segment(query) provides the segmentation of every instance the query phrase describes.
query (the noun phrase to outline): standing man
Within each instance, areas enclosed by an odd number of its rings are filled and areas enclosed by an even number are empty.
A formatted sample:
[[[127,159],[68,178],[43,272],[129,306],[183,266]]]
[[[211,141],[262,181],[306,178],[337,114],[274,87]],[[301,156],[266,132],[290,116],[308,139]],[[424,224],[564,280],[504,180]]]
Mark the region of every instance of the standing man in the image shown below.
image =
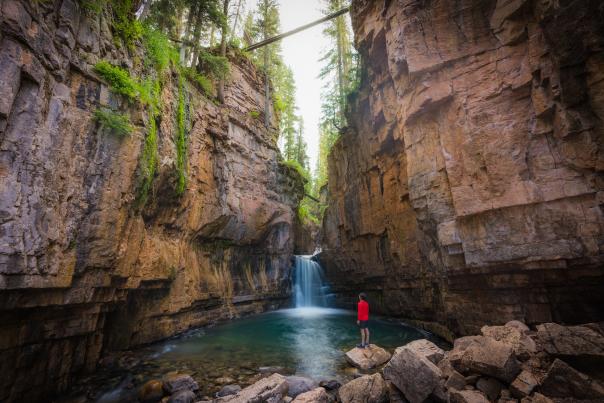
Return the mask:
[[[369,331],[368,327],[369,313],[369,305],[367,302],[367,297],[365,293],[360,293],[359,295],[357,323],[360,329],[362,342],[356,347],[360,348],[364,348],[369,346]]]

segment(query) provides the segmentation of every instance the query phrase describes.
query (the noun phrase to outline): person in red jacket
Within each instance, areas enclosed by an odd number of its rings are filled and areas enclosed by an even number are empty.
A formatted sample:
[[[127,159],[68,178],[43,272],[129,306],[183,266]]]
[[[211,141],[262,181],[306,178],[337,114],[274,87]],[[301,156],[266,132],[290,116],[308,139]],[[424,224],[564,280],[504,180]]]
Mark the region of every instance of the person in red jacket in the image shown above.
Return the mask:
[[[369,347],[369,331],[368,327],[369,313],[369,305],[367,302],[367,297],[365,293],[360,293],[359,296],[358,309],[357,324],[360,328],[361,336],[362,343],[356,346],[359,348],[364,348]]]

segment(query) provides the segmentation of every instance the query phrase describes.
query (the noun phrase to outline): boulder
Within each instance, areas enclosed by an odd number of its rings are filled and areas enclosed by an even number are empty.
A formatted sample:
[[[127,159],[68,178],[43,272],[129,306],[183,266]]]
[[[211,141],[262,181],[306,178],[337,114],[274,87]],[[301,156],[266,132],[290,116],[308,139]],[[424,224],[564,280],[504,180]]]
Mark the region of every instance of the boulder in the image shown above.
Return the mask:
[[[183,390],[197,391],[199,387],[195,380],[189,375],[176,372],[172,372],[167,374],[162,378],[164,391],[168,394],[173,394],[178,391]]]
[[[460,391],[456,390],[452,390],[449,394],[449,403],[490,403],[486,396],[482,393],[478,391],[472,390],[466,390]]]
[[[139,401],[143,403],[151,403],[160,401],[164,395],[162,382],[159,380],[151,380],[147,382],[139,389],[138,396]]]
[[[536,352],[536,345],[534,340],[528,336],[525,330],[521,330],[518,326],[507,326],[483,326],[481,329],[481,333],[485,336],[507,344],[511,346],[516,356],[523,360],[527,360],[530,356]]]
[[[490,400],[494,400],[498,398],[503,387],[503,386],[500,382],[493,378],[485,378],[481,377],[476,384],[476,389],[484,393]]]
[[[431,394],[440,383],[442,373],[438,367],[431,361],[426,356],[420,349],[415,349],[412,343],[405,346],[397,348],[392,358],[384,368],[383,373],[385,378],[396,386],[411,403],[422,402]]]
[[[537,332],[534,337],[536,342],[543,351],[560,358],[567,358],[572,357],[576,359],[584,358],[589,359],[593,362],[604,362],[604,332],[598,324],[589,324],[578,326],[564,326],[554,323],[545,323],[537,326]]]
[[[240,391],[233,395],[221,397],[214,401],[219,402],[244,403],[255,402],[263,402],[267,401],[274,402],[279,402],[287,396],[288,384],[284,376],[276,373],[268,377],[262,379]]]
[[[288,396],[294,398],[300,394],[310,391],[317,387],[317,385],[315,381],[309,378],[298,376],[287,376],[286,380],[288,384]]]
[[[514,320],[507,322],[504,326],[508,327],[512,327],[517,329],[523,332],[527,332],[530,331],[529,327],[524,323],[520,321],[516,320]]]
[[[325,403],[329,402],[329,396],[324,388],[320,387],[305,392],[298,395],[291,403]]]
[[[375,368],[383,364],[389,360],[391,356],[386,350],[371,343],[370,346],[366,348],[354,348],[346,353],[346,360],[352,365],[360,369],[365,370]]]
[[[338,392],[339,397],[342,403],[379,403],[388,401],[388,387],[382,376],[378,373],[371,375],[366,375],[351,381],[341,386]]]
[[[520,399],[527,396],[531,394],[534,388],[538,385],[538,381],[533,373],[527,370],[523,370],[511,384],[510,386],[510,390],[513,396]]]
[[[499,379],[509,384],[517,376],[521,369],[518,361],[511,346],[503,342],[495,340],[489,337],[481,336],[471,336],[459,339],[466,339],[461,343],[455,342],[454,347],[449,356],[450,361],[454,368],[463,373],[469,371],[468,370]]]
[[[450,389],[450,388],[459,390],[463,390],[466,385],[466,381],[464,377],[458,372],[454,370],[453,371],[446,381],[445,386],[446,388]]]
[[[220,391],[216,393],[216,397],[222,397],[236,394],[237,393],[242,390],[241,386],[234,384],[230,385],[227,385],[223,387]]]
[[[597,381],[578,371],[559,359],[555,359],[541,383],[540,388],[540,392],[549,397],[559,398],[572,397],[578,399],[604,399],[604,386]]]
[[[331,380],[325,381],[326,380],[319,382],[319,385],[329,391],[333,391],[337,390],[341,387],[341,383],[335,380]]]
[[[437,364],[445,357],[444,351],[433,343],[426,339],[419,339],[411,342],[406,345],[412,349],[418,354],[422,355],[435,364]]]
[[[407,399],[403,396],[402,392],[393,384],[388,381],[386,382],[387,386],[388,400],[391,403],[408,403]]]
[[[531,403],[554,403],[553,400],[539,393],[534,393],[531,397]]]
[[[192,403],[194,402],[196,398],[195,393],[190,390],[186,389],[178,391],[175,394],[171,395],[168,401],[168,403]]]

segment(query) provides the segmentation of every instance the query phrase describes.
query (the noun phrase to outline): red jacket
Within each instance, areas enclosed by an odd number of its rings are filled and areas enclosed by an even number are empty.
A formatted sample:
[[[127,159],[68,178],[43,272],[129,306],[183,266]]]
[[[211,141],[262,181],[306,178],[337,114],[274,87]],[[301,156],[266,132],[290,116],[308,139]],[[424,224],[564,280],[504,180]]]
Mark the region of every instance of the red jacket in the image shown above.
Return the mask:
[[[358,320],[361,321],[367,321],[369,318],[369,304],[365,301],[361,300],[358,304]]]

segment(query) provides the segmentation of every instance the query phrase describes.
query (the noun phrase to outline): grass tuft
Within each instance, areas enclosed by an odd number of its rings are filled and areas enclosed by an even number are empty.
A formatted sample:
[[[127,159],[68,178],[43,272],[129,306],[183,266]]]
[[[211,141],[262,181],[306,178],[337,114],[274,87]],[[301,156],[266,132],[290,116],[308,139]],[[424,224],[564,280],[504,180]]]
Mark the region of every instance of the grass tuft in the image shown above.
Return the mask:
[[[133,102],[136,99],[139,92],[139,87],[137,83],[125,69],[114,65],[104,60],[102,60],[94,65],[94,71],[106,81],[107,81],[110,86],[112,91],[124,96]]]
[[[99,124],[103,128],[107,128],[112,133],[117,135],[121,137],[125,137],[131,134],[133,130],[129,117],[127,115],[121,114],[106,108],[98,108],[94,113],[94,118]]]

